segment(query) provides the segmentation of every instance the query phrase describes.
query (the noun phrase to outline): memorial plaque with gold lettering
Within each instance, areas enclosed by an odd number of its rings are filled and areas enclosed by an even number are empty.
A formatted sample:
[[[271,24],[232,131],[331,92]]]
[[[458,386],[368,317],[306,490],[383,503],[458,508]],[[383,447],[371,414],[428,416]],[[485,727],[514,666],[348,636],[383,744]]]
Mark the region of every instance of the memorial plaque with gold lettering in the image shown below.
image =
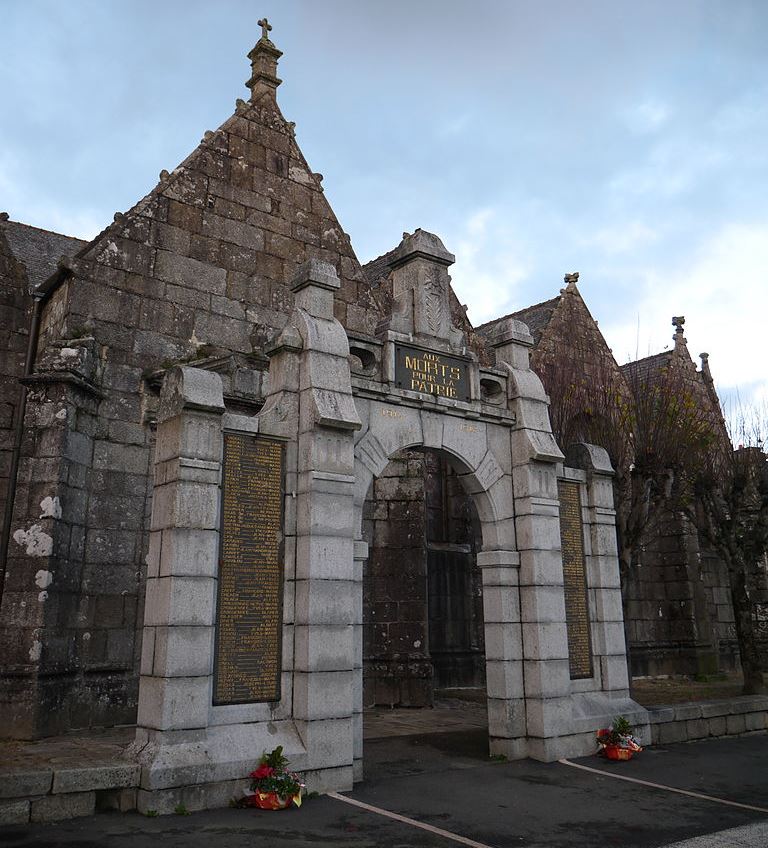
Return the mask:
[[[403,345],[395,344],[395,383],[398,388],[455,400],[470,401],[469,360],[441,353],[428,351]]]
[[[560,504],[560,524],[563,566],[565,603],[569,656],[570,675],[572,679],[588,678],[593,676],[593,671],[587,586],[580,491],[579,483],[574,481],[558,480],[558,493]]]
[[[213,701],[215,705],[276,701],[280,699],[282,640],[283,548],[283,447],[280,442],[249,434],[224,433],[220,559],[218,588]]]

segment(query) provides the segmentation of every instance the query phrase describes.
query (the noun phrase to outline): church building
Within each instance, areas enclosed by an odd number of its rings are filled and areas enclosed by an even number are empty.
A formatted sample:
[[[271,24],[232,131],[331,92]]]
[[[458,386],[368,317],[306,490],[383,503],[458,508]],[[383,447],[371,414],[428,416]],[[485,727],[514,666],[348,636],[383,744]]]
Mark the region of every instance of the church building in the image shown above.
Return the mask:
[[[379,705],[429,707],[439,691],[472,688],[487,697],[489,752],[546,761],[593,751],[595,730],[622,713],[649,739],[647,712],[630,699],[610,457],[586,439],[557,444],[539,362],[558,351],[557,326],[575,309],[596,353],[624,380],[572,279],[556,298],[474,329],[449,284],[454,257],[438,236],[417,228],[383,256],[362,266],[277,102],[279,52],[264,20],[262,36],[251,52],[250,96],[147,194],[87,242],[10,221],[0,220],[0,276],[4,321],[0,382],[0,494],[4,507],[0,620],[0,734],[11,739],[36,739],[77,729],[135,725],[139,810],[171,811],[193,786],[197,807],[225,805],[262,752],[279,744],[313,790],[347,789],[362,776],[365,708]],[[637,618],[628,622],[638,674],[696,670],[698,622],[708,615],[727,623],[718,575],[703,594],[691,583],[673,603],[688,610],[660,653],[656,588],[632,587]],[[713,650],[719,660],[734,649],[723,633]],[[651,584],[664,584],[663,556]]]

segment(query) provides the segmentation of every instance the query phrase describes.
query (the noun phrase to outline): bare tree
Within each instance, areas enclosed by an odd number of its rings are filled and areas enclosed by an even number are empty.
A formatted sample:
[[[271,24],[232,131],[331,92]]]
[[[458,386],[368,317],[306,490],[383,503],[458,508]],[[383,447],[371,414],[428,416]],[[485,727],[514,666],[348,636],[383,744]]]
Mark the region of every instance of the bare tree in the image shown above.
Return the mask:
[[[767,420],[765,415],[755,410],[747,411],[742,408],[737,414],[731,428],[736,449],[730,443],[719,443],[702,459],[693,478],[692,497],[684,501],[691,520],[716,551],[727,566],[737,639],[740,651],[745,694],[753,694],[765,691],[762,659],[756,624],[756,604],[766,596],[766,552],[768,548],[768,457],[764,450]]]
[[[674,350],[628,364],[620,370],[606,348],[602,352],[574,324],[559,336],[558,348],[542,353],[534,364],[551,398],[550,417],[555,436],[564,448],[577,441],[590,441],[607,449],[615,469],[615,495],[620,567],[626,612],[627,590],[650,526],[666,511],[684,516],[719,555],[727,569],[746,694],[763,691],[764,682],[761,667],[761,647],[756,630],[755,600],[762,598],[766,579],[764,568],[768,543],[768,462],[762,448],[768,427],[767,416],[740,415],[735,450],[707,369],[698,373],[686,350],[679,318]]]
[[[553,432],[563,447],[578,441],[587,441],[605,447],[615,468],[615,497],[620,567],[625,587],[638,558],[648,527],[662,510],[673,505],[685,485],[687,467],[697,468],[713,444],[725,435],[722,425],[702,394],[702,387],[692,362],[691,369],[682,368],[674,361],[672,353],[649,358],[619,369],[606,347],[607,356],[585,348],[575,331],[572,338],[560,340],[569,353],[567,357],[546,357],[534,364],[551,399],[550,414]]]

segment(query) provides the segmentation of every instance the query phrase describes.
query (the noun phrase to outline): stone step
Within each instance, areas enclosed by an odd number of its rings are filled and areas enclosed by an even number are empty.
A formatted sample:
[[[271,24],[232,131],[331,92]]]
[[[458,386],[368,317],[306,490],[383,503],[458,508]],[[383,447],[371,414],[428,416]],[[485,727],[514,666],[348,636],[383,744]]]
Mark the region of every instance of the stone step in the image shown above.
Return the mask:
[[[105,731],[93,731],[25,742],[0,742],[0,825],[34,822],[49,822],[90,815],[98,809],[116,809],[122,811],[135,808],[140,767],[124,758],[124,752],[134,735],[134,728],[118,728]]]
[[[0,769],[0,824],[15,824],[31,822],[50,822],[91,815],[98,809],[115,809],[124,811],[135,808],[137,787],[141,768],[134,764],[104,763],[80,767],[65,766],[25,771]]]

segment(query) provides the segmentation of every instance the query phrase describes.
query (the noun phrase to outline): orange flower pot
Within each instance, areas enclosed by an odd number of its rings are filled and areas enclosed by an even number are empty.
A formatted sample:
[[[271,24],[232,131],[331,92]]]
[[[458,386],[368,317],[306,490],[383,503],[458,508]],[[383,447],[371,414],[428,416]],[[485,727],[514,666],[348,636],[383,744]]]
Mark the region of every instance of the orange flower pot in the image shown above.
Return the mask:
[[[626,761],[631,759],[633,755],[633,751],[627,748],[624,748],[618,745],[609,744],[604,746],[604,754],[607,759],[621,761]]]
[[[279,810],[288,808],[294,802],[294,798],[290,797],[285,798],[278,795],[274,792],[269,792],[265,793],[257,791],[249,796],[251,805],[266,810]]]

